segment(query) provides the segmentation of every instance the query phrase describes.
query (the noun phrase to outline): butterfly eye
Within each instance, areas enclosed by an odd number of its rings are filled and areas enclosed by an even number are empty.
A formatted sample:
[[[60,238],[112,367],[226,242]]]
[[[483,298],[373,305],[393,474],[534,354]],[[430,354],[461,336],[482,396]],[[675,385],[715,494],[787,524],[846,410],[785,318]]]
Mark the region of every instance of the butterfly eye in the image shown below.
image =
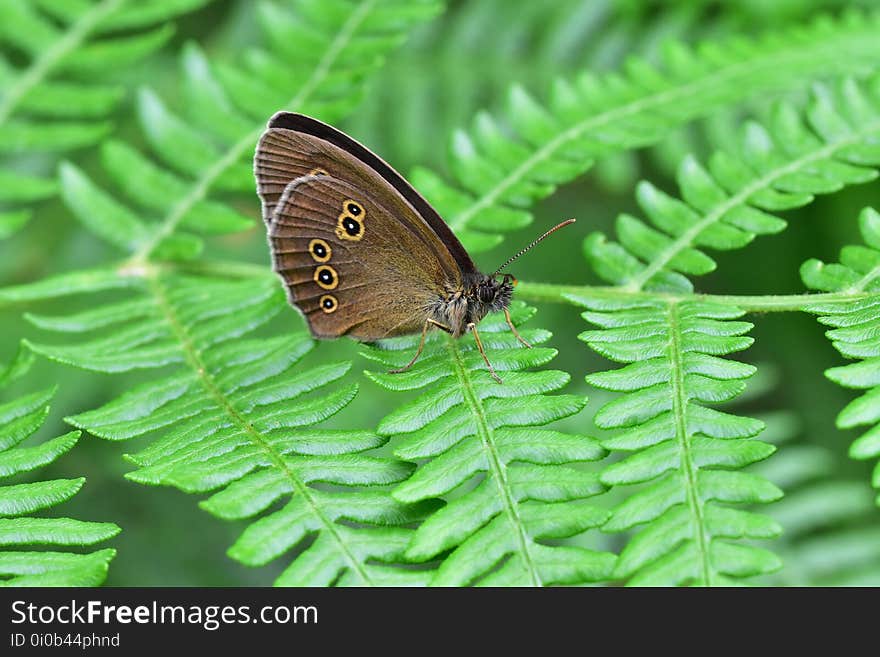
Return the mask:
[[[337,299],[331,295],[323,295],[320,299],[320,306],[323,311],[328,314],[332,313],[337,309],[338,305]]]
[[[344,207],[345,211],[355,217],[358,217],[363,214],[363,208],[358,203],[354,201],[349,200],[344,202]]]

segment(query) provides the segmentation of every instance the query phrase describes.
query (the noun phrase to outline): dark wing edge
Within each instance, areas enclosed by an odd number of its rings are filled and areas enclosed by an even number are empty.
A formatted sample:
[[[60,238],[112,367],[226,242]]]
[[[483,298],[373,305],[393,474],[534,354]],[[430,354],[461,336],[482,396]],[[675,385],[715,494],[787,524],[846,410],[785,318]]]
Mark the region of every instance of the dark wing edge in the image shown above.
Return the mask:
[[[427,200],[399,173],[386,162],[349,136],[327,124],[305,115],[283,111],[275,114],[268,123],[268,129],[279,128],[301,132],[326,141],[347,152],[373,169],[407,200],[443,242],[463,272],[472,273],[477,271],[474,263],[454,233]]]

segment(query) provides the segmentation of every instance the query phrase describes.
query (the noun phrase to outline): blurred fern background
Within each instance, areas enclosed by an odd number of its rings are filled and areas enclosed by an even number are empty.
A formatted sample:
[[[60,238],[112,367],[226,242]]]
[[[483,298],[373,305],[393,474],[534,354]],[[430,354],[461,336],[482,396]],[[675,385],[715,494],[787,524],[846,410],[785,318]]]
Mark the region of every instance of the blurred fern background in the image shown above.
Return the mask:
[[[94,16],[95,28],[78,22],[77,12],[102,7],[111,18],[124,3],[0,0],[0,204],[0,287],[17,286],[119,260],[113,239],[100,239],[103,209],[76,204],[79,188],[120,189],[119,168],[140,166],[126,155],[174,149],[175,135],[150,133],[151,120],[166,111],[184,117],[226,146],[261,125],[280,104],[256,119],[262,98],[248,85],[242,61],[261,71],[262,52],[291,53],[270,29],[291,6],[322,16],[321,1],[152,0],[116,24]],[[634,55],[659,66],[665,43],[694,44],[775,32],[782,42],[822,15],[845,25],[853,8],[871,17],[880,4],[871,0],[699,1],[557,0],[552,3],[502,0],[448,0],[442,10],[399,18],[405,25],[388,45],[384,61],[364,62],[363,85],[340,98],[309,98],[301,109],[329,121],[365,144],[406,175],[424,190],[432,172],[448,181],[457,175],[449,156],[460,128],[470,131],[481,111],[509,118],[510,87],[517,85],[536,98],[548,99],[557,80],[623,71]],[[784,529],[774,548],[786,568],[759,581],[770,584],[875,584],[880,583],[880,515],[870,487],[872,463],[846,458],[857,432],[836,427],[835,418],[854,396],[822,375],[842,359],[813,316],[803,313],[760,313],[752,317],[754,345],[737,359],[756,365],[760,373],[745,395],[728,404],[737,414],[763,420],[768,428],[759,439],[779,449],[771,459],[748,467],[786,492],[786,498],[759,508]],[[804,77],[723,103],[690,111],[656,137],[589,154],[597,163],[586,175],[568,175],[556,192],[531,206],[534,222],[521,221],[499,241],[486,229],[464,243],[481,246],[473,258],[482,269],[493,268],[544,228],[571,216],[579,220],[563,239],[550,239],[518,262],[514,272],[522,281],[573,285],[604,285],[584,260],[583,240],[595,230],[613,236],[617,214],[644,215],[633,192],[641,179],[675,197],[677,169],[687,154],[704,163],[715,150],[736,148],[746,119],[770,124],[772,103],[783,100],[798,112],[808,112],[816,83],[838,84],[841,73],[863,82],[880,67],[880,57],[857,61],[856,49],[837,64],[804,59]],[[108,543],[117,550],[105,583],[116,586],[231,586],[272,584],[288,566],[277,561],[255,569],[225,555],[249,524],[244,520],[218,521],[177,488],[140,486],[124,476],[133,469],[121,456],[146,451],[153,439],[139,434],[125,444],[94,438],[86,429],[75,448],[40,471],[39,479],[86,478],[87,484],[54,514],[119,525],[123,530]],[[864,242],[856,218],[864,206],[880,207],[880,186],[871,181],[817,197],[812,203],[777,213],[789,223],[785,233],[762,236],[746,249],[711,252],[718,268],[698,279],[698,292],[728,295],[796,294],[805,291],[798,272],[805,261],[838,262],[840,247]],[[75,368],[38,357],[27,376],[11,381],[3,400],[57,385],[49,414],[37,439],[59,436],[72,429],[63,419],[98,408],[157,375],[135,368],[117,375]],[[553,334],[552,347],[561,352],[552,365],[572,375],[565,394],[590,397],[586,409],[553,425],[562,431],[604,439],[609,433],[590,419],[614,395],[586,383],[584,376],[609,369],[609,363],[577,340],[586,327],[576,307],[529,301],[538,307],[537,325]],[[199,261],[232,260],[270,267],[258,200],[237,177],[216,186],[218,235],[208,235]],[[327,428],[377,430],[400,402],[399,393],[376,384],[362,371],[378,369],[354,342],[339,339],[303,356],[302,369],[350,359],[354,364],[343,381],[360,385],[356,398]],[[68,315],[95,307],[92,297],[36,298],[32,303],[0,296],[0,364],[13,361],[23,337],[38,345],[50,342],[23,314]],[[254,112],[230,114],[222,104],[197,106],[192,92],[208,62],[221,81],[252,95]],[[626,544],[622,534],[592,530],[581,544],[600,554],[620,553]],[[196,156],[187,162],[188,143],[179,139],[180,160],[170,167],[188,186],[204,169]],[[51,81],[44,99],[25,93],[19,103],[7,91],[24,87],[19,72]],[[294,309],[283,309],[273,325],[293,331],[303,326]],[[133,40],[111,67],[101,66],[113,41]],[[595,505],[609,510],[625,499],[626,488],[614,488]],[[173,214],[173,204],[147,200],[145,217]],[[144,197],[162,197],[164,179],[144,178]],[[591,581],[623,581],[630,573],[608,567]],[[182,239],[163,248],[180,252],[192,247]],[[36,29],[21,39],[28,20],[51,29]],[[267,79],[285,78],[266,63]],[[226,234],[247,219],[250,229]],[[119,234],[116,241],[135,239],[135,234]],[[453,543],[426,551],[434,556]]]

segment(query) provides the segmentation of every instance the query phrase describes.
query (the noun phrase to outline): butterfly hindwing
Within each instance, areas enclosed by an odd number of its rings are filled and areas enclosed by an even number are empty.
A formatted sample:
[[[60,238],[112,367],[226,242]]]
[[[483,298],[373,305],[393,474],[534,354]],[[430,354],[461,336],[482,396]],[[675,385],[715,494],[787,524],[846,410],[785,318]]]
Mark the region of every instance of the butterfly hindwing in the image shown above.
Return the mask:
[[[445,287],[459,282],[456,270],[450,271],[436,240],[429,240],[424,231],[414,229],[418,220],[412,210],[402,216],[394,213],[367,190],[331,175],[305,175],[288,183],[276,202],[268,229],[274,268],[285,284],[289,300],[304,313],[313,335],[326,338],[349,335],[361,340],[372,340],[420,331],[424,323],[427,305],[444,294]]]

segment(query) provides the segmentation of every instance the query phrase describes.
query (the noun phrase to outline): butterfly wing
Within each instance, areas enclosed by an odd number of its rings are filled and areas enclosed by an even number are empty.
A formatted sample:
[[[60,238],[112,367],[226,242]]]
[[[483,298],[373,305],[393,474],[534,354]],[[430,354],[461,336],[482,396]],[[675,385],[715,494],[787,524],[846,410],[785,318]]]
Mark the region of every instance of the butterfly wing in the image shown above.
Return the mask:
[[[349,335],[361,340],[371,340],[416,332],[422,329],[429,305],[445,294],[445,286],[457,284],[460,280],[444,259],[448,254],[439,240],[417,229],[419,218],[410,207],[390,208],[366,189],[329,175],[306,175],[288,183],[276,204],[268,229],[274,268],[285,284],[289,301],[303,312],[314,335],[323,338]]]
[[[274,211],[288,183],[301,176],[316,174],[328,175],[367,191],[381,202],[393,216],[409,224],[409,229],[442,243],[444,253],[440,254],[441,264],[446,272],[458,270],[459,274],[477,272],[474,264],[465,250],[450,228],[433,208],[398,172],[368,149],[345,134],[324,123],[300,114],[281,112],[272,117],[256,148],[254,168],[258,192],[262,202],[264,222],[270,224]]]

